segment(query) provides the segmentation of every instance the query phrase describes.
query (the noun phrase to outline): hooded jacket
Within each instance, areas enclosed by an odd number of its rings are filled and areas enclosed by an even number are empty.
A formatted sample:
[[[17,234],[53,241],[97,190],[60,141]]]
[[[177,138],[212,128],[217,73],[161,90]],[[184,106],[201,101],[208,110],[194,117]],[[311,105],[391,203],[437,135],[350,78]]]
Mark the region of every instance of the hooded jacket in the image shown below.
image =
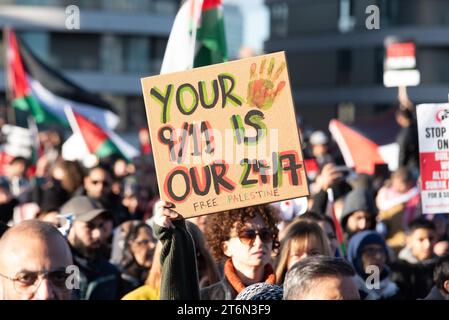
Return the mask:
[[[350,215],[355,212],[361,210],[368,212],[373,218],[376,216],[377,212],[372,194],[368,190],[361,188],[356,188],[351,191],[346,197],[344,203],[340,220],[341,224],[344,230],[346,227],[347,221]]]
[[[384,240],[376,231],[365,230],[356,234],[350,240],[348,248],[348,260],[353,266],[356,272],[355,281],[358,287],[362,299],[367,300],[374,300],[397,299],[399,298],[399,289],[395,283],[389,279],[390,272],[389,268],[385,265],[379,277],[379,283],[368,286],[372,281],[367,278],[371,275],[365,272],[362,260],[363,249],[368,245],[375,244],[380,245],[384,250],[386,258],[388,255],[388,249]]]

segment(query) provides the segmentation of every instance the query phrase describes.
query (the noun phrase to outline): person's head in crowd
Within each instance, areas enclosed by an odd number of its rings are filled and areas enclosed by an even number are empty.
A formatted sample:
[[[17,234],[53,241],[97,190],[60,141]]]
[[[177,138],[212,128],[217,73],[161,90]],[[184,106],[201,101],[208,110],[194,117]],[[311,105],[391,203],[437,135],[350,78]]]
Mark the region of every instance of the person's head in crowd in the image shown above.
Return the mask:
[[[198,226],[192,222],[186,220],[187,229],[191,235],[195,246],[196,257],[200,288],[208,286],[220,281],[220,276],[217,267],[209,250],[206,245],[206,241],[202,232]]]
[[[347,258],[354,268],[357,274],[356,281],[362,298],[370,300],[391,299],[395,298],[398,294],[399,290],[396,284],[390,280],[390,270],[388,266],[388,248],[384,240],[380,234],[375,231],[367,230],[356,234],[349,240]],[[378,286],[373,286],[371,282],[367,282],[367,278],[375,273],[378,274]]]
[[[74,219],[73,224],[69,232],[68,237],[69,242],[73,249],[79,254],[89,259],[96,259],[104,252],[107,242],[111,235],[113,226],[112,215],[106,210],[95,200],[85,196],[77,196],[69,200],[61,209],[61,215],[73,214]]]
[[[127,176],[128,174],[128,166],[127,161],[123,158],[118,158],[114,161],[113,166],[113,173],[115,177],[119,178],[123,178]]]
[[[87,175],[84,179],[84,187],[86,191],[87,196],[96,199],[100,199],[104,197],[108,194],[110,190],[110,186],[112,182],[111,177],[109,171],[105,167],[101,166],[95,166],[89,170]]]
[[[331,255],[337,256],[341,256],[339,249],[339,245],[336,233],[336,228],[334,222],[331,217],[315,212],[309,211],[298,217],[299,220],[304,219],[311,220],[317,222],[327,237],[329,242],[329,246],[331,251]]]
[[[395,116],[397,123],[402,127],[408,127],[412,124],[414,117],[413,112],[409,109],[401,108],[396,111]]]
[[[219,215],[208,215],[206,225],[206,237],[213,256],[218,262],[225,262],[224,267],[225,276],[237,293],[241,291],[248,285],[258,282],[262,282],[275,283],[275,277],[274,271],[270,263],[271,256],[274,250],[277,251],[279,244],[278,240],[277,217],[277,213],[273,207],[268,205],[260,205],[226,211]]]
[[[395,192],[400,193],[405,193],[411,189],[415,184],[415,180],[411,171],[406,167],[401,167],[394,172],[391,177],[391,186]]]
[[[39,206],[41,211],[47,212],[52,211],[58,211],[63,204],[68,201],[70,197],[67,191],[61,185],[60,181],[56,180],[50,180],[40,187],[40,194],[39,198],[37,202]]]
[[[23,157],[15,157],[9,164],[7,168],[8,177],[12,178],[13,177],[26,177],[26,175],[29,165],[29,160]]]
[[[57,229],[50,224],[36,220],[27,220],[9,229],[0,239],[0,297],[4,300],[67,300],[71,298],[71,291],[66,284],[69,274],[66,268],[73,264],[71,252],[66,240]]]
[[[435,242],[435,226],[433,222],[421,217],[414,220],[410,223],[407,238],[407,248],[412,257],[412,261],[415,260],[418,262],[422,261],[427,260],[433,257],[433,250]],[[400,252],[400,259],[404,253]]]
[[[154,253],[153,263],[144,284],[140,287],[126,294],[121,300],[160,300],[160,290],[162,274],[161,256],[162,244],[160,241],[157,241]]]
[[[329,245],[329,241],[320,226],[315,222],[311,220],[302,219],[294,222],[288,226],[284,238],[282,239],[279,259],[276,271],[277,283],[282,284],[286,273],[295,263],[309,256],[322,255],[331,256],[332,254]]]
[[[328,147],[329,139],[327,135],[322,131],[317,130],[319,131],[314,131],[310,136],[309,141],[312,149],[312,153],[314,157],[318,157],[316,158],[322,157],[328,153]]]
[[[142,203],[145,202],[141,196],[141,188],[138,183],[136,177],[132,176],[129,176],[122,181],[122,203],[128,210],[128,211],[135,219],[139,218],[139,214],[143,214]]]
[[[122,223],[124,224],[128,224],[127,231],[123,240],[123,255],[118,263],[119,267],[123,272],[137,280],[138,284],[142,284],[146,278],[152,265],[156,241],[153,236],[153,232],[150,226],[142,221],[132,220]]]
[[[342,213],[340,219],[342,227],[349,236],[349,237],[358,232],[375,228],[375,219],[377,212],[372,194],[372,193],[365,189],[359,188],[358,189],[354,189],[345,197]]]
[[[283,288],[279,285],[263,283],[256,283],[247,287],[241,292],[237,296],[234,300],[283,300]]]
[[[366,272],[368,266],[374,265],[378,267],[381,274],[384,270],[387,262],[388,254],[387,246],[382,236],[375,231],[369,230],[365,230],[354,235],[349,242],[348,247],[348,260],[353,266],[360,277],[365,278],[370,274]]]
[[[51,175],[53,179],[60,181],[62,187],[66,190],[69,195],[73,194],[83,183],[83,174],[82,169],[80,165],[77,161],[71,161],[60,159],[58,159],[52,167],[51,171]]]
[[[437,288],[442,296],[447,300],[449,300],[449,254],[447,254],[439,258],[434,269],[433,279],[435,283],[436,288]]]
[[[300,261],[291,268],[286,275],[283,288],[284,294],[284,300],[359,300],[360,296],[354,278],[355,273],[350,264],[343,259],[339,258],[324,256],[313,256]]]

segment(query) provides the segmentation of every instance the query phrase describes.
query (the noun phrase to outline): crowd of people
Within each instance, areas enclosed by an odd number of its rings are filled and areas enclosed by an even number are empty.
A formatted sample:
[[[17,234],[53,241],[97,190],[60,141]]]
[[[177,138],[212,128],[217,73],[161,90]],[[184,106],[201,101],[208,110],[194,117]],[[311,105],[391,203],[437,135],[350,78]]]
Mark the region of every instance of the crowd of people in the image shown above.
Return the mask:
[[[98,163],[88,168],[78,162],[64,160],[61,155],[62,136],[51,130],[41,134],[41,149],[35,162],[18,156],[2,169],[0,184],[0,299],[156,300],[165,299],[218,300],[320,299],[383,300],[449,299],[449,220],[447,214],[422,214],[420,202],[418,149],[413,147],[414,131],[409,113],[400,111],[397,116],[404,129],[398,138],[402,145],[399,168],[388,176],[369,176],[341,168],[342,161],[325,132],[317,131],[303,137],[305,158],[315,161],[317,172],[308,172],[310,195],[301,209],[294,200],[235,209],[185,220],[174,204],[160,200],[150,148],[131,161],[118,157],[99,159]]]

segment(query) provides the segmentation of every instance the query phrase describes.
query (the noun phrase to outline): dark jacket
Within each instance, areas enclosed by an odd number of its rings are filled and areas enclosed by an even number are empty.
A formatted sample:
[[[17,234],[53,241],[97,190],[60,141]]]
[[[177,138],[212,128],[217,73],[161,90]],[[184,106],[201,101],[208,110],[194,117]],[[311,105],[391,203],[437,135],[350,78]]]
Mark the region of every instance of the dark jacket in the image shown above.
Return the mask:
[[[366,230],[355,234],[350,240],[348,248],[348,260],[354,268],[357,274],[355,279],[362,300],[396,300],[401,298],[398,286],[390,279],[390,269],[386,264],[379,276],[379,284],[377,288],[373,287],[373,288],[368,287],[366,281],[369,275],[365,272],[362,260],[363,251],[366,246],[374,244],[380,245],[383,249],[386,257],[388,257],[388,248],[383,238],[375,231]]]
[[[435,286],[434,285],[428,295],[423,299],[426,300],[449,300],[449,298],[445,298],[442,294],[440,290]]]
[[[199,300],[200,296],[199,291],[199,284],[195,248],[192,237],[186,228],[186,223],[184,219],[171,221],[176,228],[172,229],[163,228],[155,224],[153,225],[155,236],[162,242],[161,258],[162,271],[160,295],[160,300]]]
[[[399,167],[404,166],[410,169],[417,168],[419,167],[419,152],[418,135],[417,126],[414,120],[411,125],[407,127],[402,128],[398,134],[396,140],[399,146],[399,156],[398,163]]]
[[[74,263],[79,269],[79,289],[74,290],[74,295],[76,299],[85,300],[118,300],[122,298],[125,293],[119,270],[102,257],[95,260],[89,260],[81,256],[77,251],[72,248]]]
[[[210,286],[206,287],[201,290],[201,300],[234,300],[237,295],[237,293],[228,281],[225,276],[221,281]]]
[[[392,280],[398,285],[406,300],[413,300],[425,298],[434,285],[433,278],[433,271],[437,260],[431,259],[417,263],[411,263],[400,259],[390,264],[392,272]]]

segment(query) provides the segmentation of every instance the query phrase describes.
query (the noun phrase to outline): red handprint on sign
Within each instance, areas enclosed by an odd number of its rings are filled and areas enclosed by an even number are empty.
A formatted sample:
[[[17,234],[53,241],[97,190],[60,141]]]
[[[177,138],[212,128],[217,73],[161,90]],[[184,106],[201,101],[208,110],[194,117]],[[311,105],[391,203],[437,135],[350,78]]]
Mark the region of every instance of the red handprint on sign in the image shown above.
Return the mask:
[[[273,71],[275,64],[275,59],[274,57],[270,59],[270,62],[265,75],[266,58],[263,59],[260,66],[259,72],[257,78],[257,64],[253,63],[250,68],[250,81],[248,84],[247,102],[249,106],[255,106],[263,110],[266,110],[270,108],[277,97],[285,86],[286,82],[281,80],[276,86],[276,82],[286,66],[285,62],[282,62],[275,73],[273,75]]]

